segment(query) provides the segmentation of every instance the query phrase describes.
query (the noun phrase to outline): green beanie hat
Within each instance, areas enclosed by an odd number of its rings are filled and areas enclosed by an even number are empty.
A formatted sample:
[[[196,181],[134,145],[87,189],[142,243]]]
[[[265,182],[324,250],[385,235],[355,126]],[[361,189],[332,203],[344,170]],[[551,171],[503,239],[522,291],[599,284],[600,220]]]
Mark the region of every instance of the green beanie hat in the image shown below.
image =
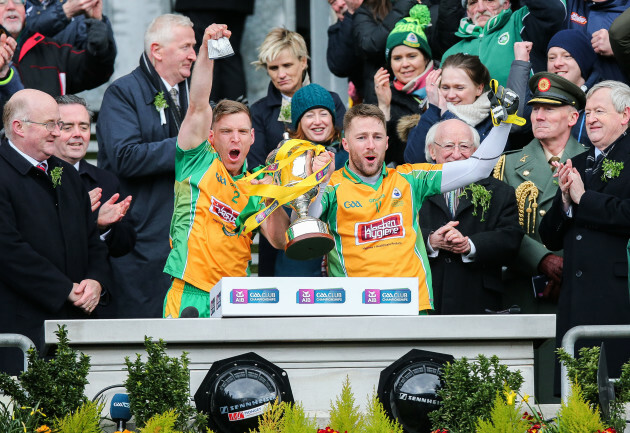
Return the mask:
[[[397,22],[394,28],[390,33],[386,42],[386,49],[385,53],[387,65],[389,66],[391,53],[396,46],[403,45],[421,50],[430,60],[432,56],[432,52],[423,29],[429,26],[431,21],[430,12],[427,6],[419,4],[412,7],[408,16]]]
[[[293,131],[296,131],[299,123],[303,115],[308,111],[315,108],[323,108],[329,111],[333,118],[333,124],[336,114],[335,103],[329,91],[317,84],[313,83],[299,89],[293,96],[291,100],[291,114]]]

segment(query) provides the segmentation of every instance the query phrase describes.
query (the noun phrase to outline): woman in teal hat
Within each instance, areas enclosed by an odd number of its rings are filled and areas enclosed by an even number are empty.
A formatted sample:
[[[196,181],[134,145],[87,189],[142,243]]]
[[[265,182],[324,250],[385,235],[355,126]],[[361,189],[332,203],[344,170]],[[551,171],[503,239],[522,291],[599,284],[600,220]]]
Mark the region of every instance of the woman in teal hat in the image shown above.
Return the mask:
[[[397,129],[399,122],[404,116],[421,114],[424,110],[425,102],[427,95],[425,88],[427,75],[434,69],[434,64],[431,59],[432,55],[424,30],[430,23],[430,14],[426,5],[416,5],[410,11],[410,16],[399,21],[389,35],[387,39],[385,55],[390,71],[380,67],[374,77],[374,88],[377,96],[379,108],[384,112],[387,122],[387,130],[389,138],[389,145],[385,159],[386,163],[397,165],[404,163],[404,156],[405,142],[398,136]],[[415,115],[411,121],[416,124],[419,119]],[[402,123],[406,123],[410,120],[405,117]]]
[[[292,125],[291,138],[306,140],[324,146],[328,150],[335,153],[335,168],[341,168],[348,159],[348,153],[341,145],[341,130],[335,126],[336,109],[334,101],[329,91],[317,84],[310,84],[297,91],[291,101]]]

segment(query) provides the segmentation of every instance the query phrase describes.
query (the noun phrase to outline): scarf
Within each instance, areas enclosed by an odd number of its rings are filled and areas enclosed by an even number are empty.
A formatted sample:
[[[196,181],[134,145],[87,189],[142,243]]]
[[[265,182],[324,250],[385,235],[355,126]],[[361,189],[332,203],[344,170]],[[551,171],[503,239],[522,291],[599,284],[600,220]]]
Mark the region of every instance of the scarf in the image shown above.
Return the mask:
[[[145,53],[143,53],[140,58],[139,65],[140,69],[147,78],[153,87],[156,95],[161,92],[169,107],[165,108],[165,112],[168,117],[167,123],[169,128],[169,135],[172,137],[177,136],[186,111],[188,106],[189,94],[188,79],[179,83],[179,90],[178,95],[182,114],[180,115],[174,108],[175,106],[170,94],[166,89],[162,80]]]
[[[512,13],[511,9],[507,9],[502,11],[497,15],[489,19],[484,27],[477,26],[467,17],[461,19],[456,35],[462,38],[472,39],[481,37],[483,35],[491,33],[503,27],[509,20]]]
[[[421,99],[426,99],[426,78],[429,72],[434,71],[434,64],[432,59],[428,64],[424,72],[417,77],[410,81],[406,84],[402,84],[401,82],[394,78],[393,84],[395,89],[399,91],[404,92],[407,94],[411,94]]]
[[[450,103],[447,103],[447,109],[461,120],[474,127],[486,119],[490,114],[491,105],[488,96],[489,92],[485,92],[477,98],[475,102],[471,104],[466,104],[454,105]]]

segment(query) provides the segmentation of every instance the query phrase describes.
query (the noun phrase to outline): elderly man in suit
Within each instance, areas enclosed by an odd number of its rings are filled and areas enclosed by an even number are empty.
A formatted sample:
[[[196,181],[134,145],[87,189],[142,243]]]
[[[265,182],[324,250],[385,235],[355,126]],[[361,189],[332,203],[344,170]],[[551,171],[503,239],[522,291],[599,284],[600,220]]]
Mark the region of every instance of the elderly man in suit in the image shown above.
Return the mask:
[[[436,314],[481,314],[502,309],[504,288],[501,278],[502,266],[510,263],[517,253],[523,236],[523,231],[518,223],[516,202],[513,188],[491,176],[468,186],[429,197],[420,209],[419,218],[431,267],[435,310]],[[426,136],[426,151],[427,161],[439,164],[468,159],[480,144],[479,135],[475,129],[458,119],[450,119],[432,126]],[[473,204],[473,199],[480,200],[478,204]]]
[[[43,324],[45,319],[85,318],[94,311],[108,283],[110,270],[107,260],[107,249],[101,241],[91,212],[90,199],[76,171],[68,164],[53,156],[61,122],[57,104],[52,97],[38,90],[28,89],[17,92],[7,103],[2,117],[7,138],[0,146],[0,237],[2,241],[0,254],[0,333],[20,333],[32,339],[40,350],[43,345]],[[0,355],[0,369],[14,373],[20,362],[20,357],[8,355],[6,351]]]
[[[620,82],[604,81],[589,89],[585,110],[587,132],[594,148],[561,164],[556,163],[559,168],[558,181],[560,187],[556,194],[551,208],[541,223],[540,232],[542,239],[551,250],[564,249],[563,286],[559,301],[556,327],[557,345],[561,344],[564,334],[575,325],[630,325],[630,300],[628,288],[628,271],[627,246],[630,235],[630,170],[624,166],[630,163],[630,135],[627,130],[630,120],[630,87]],[[630,344],[629,340],[605,340],[608,366],[611,377],[619,377],[620,366],[630,358]],[[585,346],[600,345],[601,340],[580,341]]]
[[[169,231],[174,202],[175,160],[177,135],[188,106],[189,80],[193,63],[196,59],[193,25],[188,17],[166,13],[154,19],[145,33],[145,49],[138,68],[115,81],[105,92],[96,129],[99,144],[98,161],[99,167],[112,172],[120,179],[122,192],[133,196],[134,200],[129,212],[130,220],[138,234],[134,250],[126,256],[111,261],[118,284],[125,296],[122,301],[126,306],[122,317],[161,317],[164,297],[170,285],[170,278],[162,272],[170,250]]]

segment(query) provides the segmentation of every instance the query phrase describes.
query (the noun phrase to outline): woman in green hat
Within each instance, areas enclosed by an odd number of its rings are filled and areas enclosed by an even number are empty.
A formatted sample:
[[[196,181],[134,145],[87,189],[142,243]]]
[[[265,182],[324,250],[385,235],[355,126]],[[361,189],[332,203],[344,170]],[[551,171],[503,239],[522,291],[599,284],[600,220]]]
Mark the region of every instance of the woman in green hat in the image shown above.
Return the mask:
[[[427,93],[425,88],[427,75],[434,69],[434,64],[431,59],[432,55],[424,30],[430,23],[430,14],[426,5],[416,5],[410,11],[410,16],[399,21],[389,35],[387,39],[385,55],[389,70],[381,67],[374,76],[374,88],[377,96],[379,108],[384,112],[387,122],[387,130],[389,138],[389,146],[386,153],[385,162],[397,165],[404,163],[404,154],[405,142],[398,136],[397,129],[400,120],[404,117],[402,125],[412,121],[412,126],[418,122],[418,115],[408,118],[404,116],[421,114],[424,110]]]

